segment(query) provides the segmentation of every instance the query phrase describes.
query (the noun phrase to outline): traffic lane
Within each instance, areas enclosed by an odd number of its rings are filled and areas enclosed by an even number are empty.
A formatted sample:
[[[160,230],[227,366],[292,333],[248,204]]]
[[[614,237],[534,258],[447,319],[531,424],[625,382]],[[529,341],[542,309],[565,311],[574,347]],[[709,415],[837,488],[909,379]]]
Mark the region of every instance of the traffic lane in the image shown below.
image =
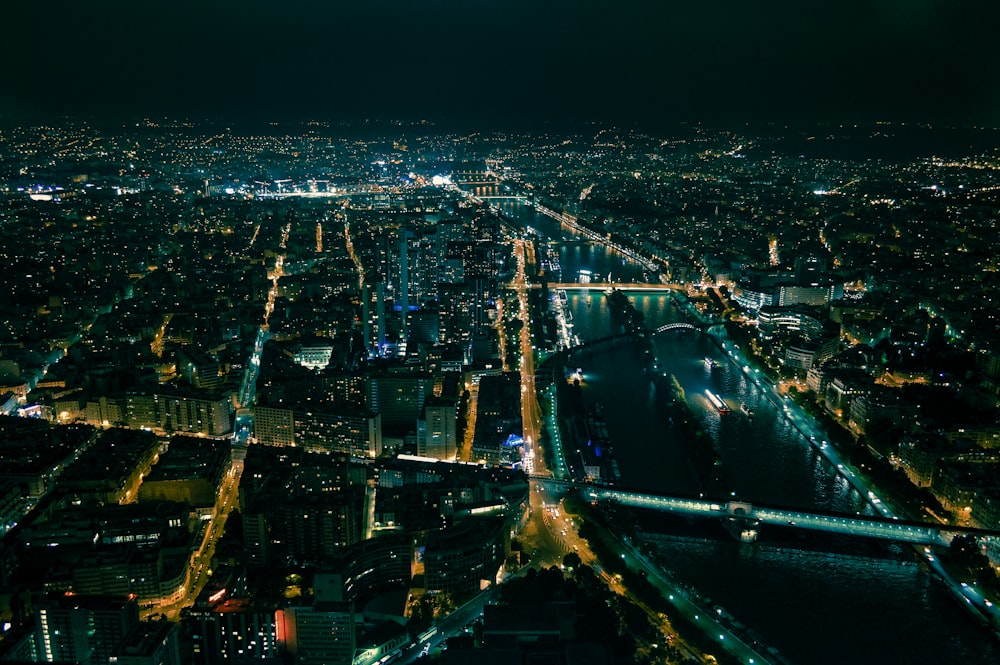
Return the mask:
[[[702,607],[689,598],[686,592],[673,582],[665,577],[658,567],[654,565],[633,547],[631,543],[618,544],[624,550],[621,554],[627,565],[630,557],[634,566],[647,572],[648,576],[655,579],[662,593],[665,592],[669,602],[722,648],[745,663],[765,664],[769,662],[728,628],[715,619],[711,611]]]
[[[407,647],[397,662],[405,665],[414,661],[426,653],[440,647],[448,638],[463,633],[465,629],[482,616],[484,607],[495,600],[497,592],[496,587],[490,587],[436,623],[438,629],[436,634],[424,642],[416,642]]]

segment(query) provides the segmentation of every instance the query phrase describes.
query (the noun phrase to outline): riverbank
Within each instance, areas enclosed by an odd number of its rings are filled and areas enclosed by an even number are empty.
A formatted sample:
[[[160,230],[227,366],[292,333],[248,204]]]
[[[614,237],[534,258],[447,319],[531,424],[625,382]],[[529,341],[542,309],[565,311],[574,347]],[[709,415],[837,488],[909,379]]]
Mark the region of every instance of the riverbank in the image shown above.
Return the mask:
[[[743,622],[794,662],[825,664],[896,662],[1000,662],[1000,651],[991,637],[975,625],[926,566],[905,556],[899,561],[861,551],[839,555],[787,546],[775,547],[769,540],[754,546],[740,545],[727,536],[717,538],[687,537],[680,531],[663,544],[666,564],[678,582],[694,588]],[[735,362],[727,362],[710,336],[673,332],[657,335],[653,341],[661,371],[677,378],[691,400],[695,416],[724,461],[733,489],[740,498],[761,503],[856,514],[870,514],[872,506],[818,452],[784,416],[783,403],[769,401]],[[582,368],[585,404],[602,403],[625,485],[669,494],[696,495],[698,490],[680,440],[664,420],[654,390],[628,341],[584,351],[573,356],[572,366]],[[576,332],[585,342],[615,333],[601,290],[591,290],[592,296],[569,294]],[[658,294],[630,294],[629,299],[652,328],[684,320],[698,310],[681,295]],[[599,248],[573,243],[560,248],[560,259],[565,275],[587,269],[600,274],[622,270],[620,261]],[[752,419],[737,410],[722,417],[699,397],[709,388],[734,404],[746,403],[755,413]],[[523,223],[562,239],[559,224],[523,209]],[[703,359],[710,355],[720,366],[709,369]]]

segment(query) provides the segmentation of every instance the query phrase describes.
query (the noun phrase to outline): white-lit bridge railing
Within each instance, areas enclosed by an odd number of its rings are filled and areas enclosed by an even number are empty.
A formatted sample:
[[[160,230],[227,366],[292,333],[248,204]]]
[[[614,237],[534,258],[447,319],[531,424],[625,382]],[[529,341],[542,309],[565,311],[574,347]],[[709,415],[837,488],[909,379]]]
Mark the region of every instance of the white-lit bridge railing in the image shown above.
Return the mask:
[[[591,498],[598,500],[611,500],[623,505],[698,516],[713,516],[724,517],[727,513],[727,504],[696,499],[664,496],[611,489],[600,487],[587,488]]]
[[[918,544],[933,545],[947,545],[947,540],[942,535],[940,531],[932,526],[925,527],[893,521],[875,520],[832,515],[754,507],[751,512],[751,516],[763,524],[781,525],[814,530],[846,534]]]
[[[735,516],[755,521],[763,525],[767,524],[918,544],[933,545],[947,545],[948,539],[943,536],[941,530],[932,525],[922,526],[895,521],[834,515],[751,506],[749,511],[744,514],[734,514],[728,503],[689,498],[673,497],[619,490],[597,486],[585,486],[586,493],[594,500],[611,500],[623,505],[693,516],[725,518]],[[741,507],[747,504],[737,502]],[[568,485],[573,483],[558,483]]]

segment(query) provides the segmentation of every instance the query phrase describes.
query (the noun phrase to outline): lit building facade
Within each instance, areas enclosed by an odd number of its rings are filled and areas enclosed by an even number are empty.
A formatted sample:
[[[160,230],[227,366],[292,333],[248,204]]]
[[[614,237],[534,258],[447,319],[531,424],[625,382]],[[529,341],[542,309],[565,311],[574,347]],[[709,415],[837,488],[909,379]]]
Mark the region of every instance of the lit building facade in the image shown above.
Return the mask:
[[[418,429],[417,436],[418,446],[417,453],[421,456],[442,459],[453,459],[457,453],[457,405],[454,399],[446,398],[437,398],[431,397],[425,405],[423,416],[418,422]]]
[[[231,397],[221,397],[214,399],[203,399],[194,397],[159,394],[149,395],[129,395],[126,400],[126,421],[131,429],[147,429],[163,433],[181,432],[206,436],[220,436],[231,432],[233,408]]]
[[[210,610],[198,609],[192,610],[192,619],[197,622],[198,629],[195,633],[192,646],[193,660],[196,665],[221,665],[227,663],[277,659],[281,654],[281,637],[279,633],[279,618],[282,612],[255,607],[248,598],[229,600]]]
[[[254,436],[260,444],[276,446],[297,446],[314,452],[340,452],[362,457],[376,458],[382,452],[382,419],[379,413],[362,413],[338,412],[322,407],[311,410],[268,407],[257,407],[255,411]]]
[[[121,596],[49,594],[34,604],[40,658],[46,662],[74,662],[83,665],[103,665],[108,663],[116,648],[131,630],[139,624],[138,604],[135,599]]]
[[[465,593],[479,590],[484,581],[492,582],[505,558],[506,528],[504,518],[470,518],[451,528],[430,532],[424,549],[425,587],[428,592]]]
[[[352,602],[331,602],[316,602],[312,607],[293,607],[285,609],[280,615],[283,625],[282,632],[287,653],[292,657],[296,665],[352,665],[356,646],[356,618]]]

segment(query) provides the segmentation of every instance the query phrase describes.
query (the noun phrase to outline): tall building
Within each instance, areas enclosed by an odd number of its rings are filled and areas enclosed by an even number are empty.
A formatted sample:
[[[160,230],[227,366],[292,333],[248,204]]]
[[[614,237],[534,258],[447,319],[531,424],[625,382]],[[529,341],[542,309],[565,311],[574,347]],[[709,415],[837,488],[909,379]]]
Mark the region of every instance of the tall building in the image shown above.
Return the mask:
[[[192,610],[191,618],[197,622],[192,648],[195,665],[220,665],[237,662],[251,662],[279,658],[281,651],[278,619],[280,612],[255,607],[249,599],[238,598],[229,600],[209,610],[199,609]]]
[[[178,373],[192,386],[198,389],[209,390],[217,390],[221,388],[226,378],[226,372],[224,366],[217,360],[206,353],[192,346],[186,346],[178,349],[177,354]]]
[[[385,308],[386,294],[384,281],[366,282],[363,287],[362,310],[364,339],[370,354],[378,357],[386,345],[386,317]]]
[[[231,432],[233,407],[230,397],[222,396],[212,399],[206,399],[183,395],[153,394],[149,395],[128,395],[126,407],[126,419],[131,429],[148,429],[160,432],[182,432],[212,436],[218,436]]]
[[[295,416],[295,443],[310,451],[347,453],[360,457],[375,457],[382,453],[382,444],[380,418],[380,414],[329,412],[306,412],[297,409]]]
[[[325,576],[327,583],[334,590],[327,594],[328,598],[320,598],[319,582],[322,576],[316,575],[316,597],[320,599],[356,601],[360,598],[369,597],[393,585],[399,586],[408,585],[413,575],[413,543],[411,535],[403,532],[395,532],[364,540],[342,551],[335,559],[332,568],[335,572]]]
[[[347,601],[341,602],[329,601],[316,603],[311,607],[293,607],[287,609],[282,613],[286,651],[291,655],[297,665],[352,665],[356,644],[356,620],[353,603]]]
[[[405,312],[418,308],[424,301],[436,298],[436,287],[438,276],[439,253],[435,234],[417,233],[403,228],[397,236],[396,254],[397,270],[390,272],[394,293],[398,294],[399,300],[396,305],[401,311],[405,321]]]
[[[371,410],[381,414],[383,432],[402,433],[414,431],[427,395],[431,393],[432,379],[424,373],[402,373],[398,374],[370,377],[368,385],[368,405]]]
[[[466,240],[467,230],[460,222],[454,220],[440,223],[437,227],[438,283],[456,284],[464,282],[465,276],[465,262],[461,254],[461,241]]]
[[[466,593],[478,591],[484,582],[492,582],[504,560],[506,549],[506,529],[504,518],[486,517],[466,520],[453,527],[432,532],[428,536],[424,552],[425,574],[425,586],[428,591],[455,593]]]
[[[83,665],[105,665],[128,633],[139,624],[138,604],[134,598],[115,596],[50,594],[34,604],[40,656],[44,662],[74,662]]]
[[[339,409],[330,404],[310,406],[292,409],[260,406],[255,409],[254,436],[260,444],[278,446],[297,446],[314,452],[340,452],[362,457],[376,457],[382,452],[381,416],[376,413],[364,413],[351,409]]]
[[[291,409],[261,406],[257,406],[254,410],[254,436],[260,444],[275,446],[291,446],[295,444],[294,426],[295,418],[295,412]]]
[[[418,455],[440,459],[453,459],[457,453],[457,402],[452,398],[429,397],[426,401],[422,418],[418,422]]]
[[[439,339],[451,343],[468,343],[472,337],[472,314],[474,307],[473,294],[468,291],[463,283],[461,284],[440,284],[438,305],[440,330]]]
[[[399,269],[398,273],[399,279],[399,285],[397,291],[399,293],[400,305],[404,326],[404,333],[406,330],[406,314],[410,308],[410,239],[412,235],[409,231],[401,230],[399,236],[398,253],[399,251]]]
[[[289,562],[314,562],[327,560],[348,546],[361,541],[363,533],[365,493],[364,487],[352,487],[343,491],[324,490],[308,491],[282,484],[263,488],[243,508],[243,529],[247,553],[252,564],[264,566]]]
[[[486,337],[491,333],[493,324],[490,314],[493,306],[493,286],[492,281],[484,276],[478,276],[470,280],[470,284],[473,293],[472,330],[474,338]]]
[[[415,311],[411,311],[406,314],[407,324],[407,348],[411,350],[420,345],[429,346],[440,342],[440,315],[436,305],[430,309],[422,308]]]

